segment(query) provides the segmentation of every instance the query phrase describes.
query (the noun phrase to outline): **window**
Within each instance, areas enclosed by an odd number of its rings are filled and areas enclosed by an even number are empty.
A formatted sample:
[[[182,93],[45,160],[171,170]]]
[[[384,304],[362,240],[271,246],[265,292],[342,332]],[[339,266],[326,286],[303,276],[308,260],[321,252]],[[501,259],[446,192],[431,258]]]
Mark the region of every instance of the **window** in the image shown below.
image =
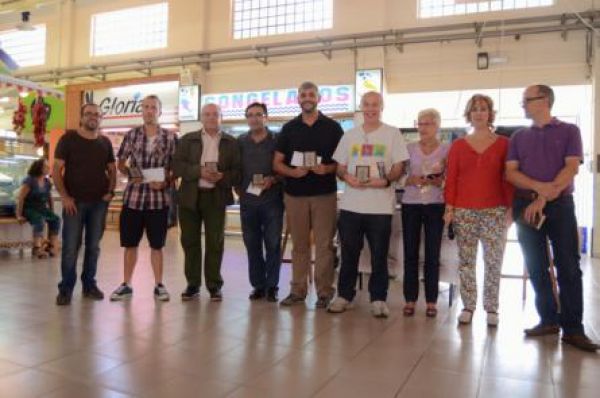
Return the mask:
[[[92,56],[112,55],[167,47],[168,11],[168,2],[164,2],[155,4],[96,14],[91,17],[91,36],[90,52]]]
[[[8,30],[0,32],[0,47],[21,67],[44,65],[46,53],[46,25],[35,25],[35,29],[30,31]]]
[[[512,10],[545,6],[550,6],[554,4],[554,0],[419,0],[419,6],[418,8],[419,18],[428,18],[457,15],[461,15],[493,11]]]
[[[233,0],[233,33],[234,39],[242,39],[281,34],[320,30],[332,28],[333,14],[333,0]]]

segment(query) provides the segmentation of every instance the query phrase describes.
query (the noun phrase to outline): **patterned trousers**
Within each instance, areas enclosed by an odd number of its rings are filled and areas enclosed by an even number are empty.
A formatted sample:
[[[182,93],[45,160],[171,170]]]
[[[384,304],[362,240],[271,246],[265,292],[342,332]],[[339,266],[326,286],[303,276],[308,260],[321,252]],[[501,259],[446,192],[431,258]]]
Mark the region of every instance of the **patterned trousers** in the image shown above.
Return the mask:
[[[454,223],[456,233],[460,264],[459,269],[461,298],[465,309],[475,311],[477,300],[476,263],[478,242],[482,241],[484,262],[484,309],[488,312],[497,312],[501,270],[506,239],[505,234],[506,230],[505,219],[506,207],[497,207],[482,209],[471,209],[455,208]]]

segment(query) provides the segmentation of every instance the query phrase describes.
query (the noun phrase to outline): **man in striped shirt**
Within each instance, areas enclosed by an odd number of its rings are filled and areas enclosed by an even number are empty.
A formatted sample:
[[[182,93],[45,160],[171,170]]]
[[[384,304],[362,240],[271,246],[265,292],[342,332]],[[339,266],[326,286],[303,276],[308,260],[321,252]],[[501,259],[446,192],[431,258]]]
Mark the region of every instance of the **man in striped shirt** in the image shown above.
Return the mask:
[[[133,291],[130,285],[137,258],[137,248],[145,231],[151,250],[151,263],[155,278],[154,297],[161,301],[168,301],[170,296],[162,282],[163,272],[163,258],[162,249],[166,241],[168,209],[170,205],[170,197],[167,190],[170,174],[172,160],[176,145],[176,137],[174,133],[160,127],[158,122],[162,105],[159,98],[154,95],[148,95],[142,102],[142,115],[144,124],[129,131],[125,136],[117,155],[119,171],[129,177],[124,193],[120,222],[120,241],[125,250],[124,255],[124,282],[111,294],[111,301],[118,301],[131,298]]]

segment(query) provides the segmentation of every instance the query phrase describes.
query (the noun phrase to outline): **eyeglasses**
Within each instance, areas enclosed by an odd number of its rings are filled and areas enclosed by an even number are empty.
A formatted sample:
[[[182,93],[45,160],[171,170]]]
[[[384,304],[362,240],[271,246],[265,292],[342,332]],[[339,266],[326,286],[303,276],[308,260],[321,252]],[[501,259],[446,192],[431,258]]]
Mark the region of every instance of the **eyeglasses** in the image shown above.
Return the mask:
[[[524,97],[523,100],[521,102],[522,105],[528,104],[528,103],[545,98],[547,98],[544,96],[538,96],[534,97],[528,97],[530,98]]]
[[[85,117],[99,117],[103,114],[96,112],[84,112],[83,115]]]

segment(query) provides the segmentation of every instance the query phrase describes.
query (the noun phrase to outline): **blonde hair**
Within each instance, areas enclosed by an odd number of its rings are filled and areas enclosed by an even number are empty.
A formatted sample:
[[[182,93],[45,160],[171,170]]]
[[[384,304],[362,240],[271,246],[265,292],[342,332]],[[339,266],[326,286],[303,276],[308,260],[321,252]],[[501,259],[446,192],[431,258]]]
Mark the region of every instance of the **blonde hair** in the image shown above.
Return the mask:
[[[494,105],[493,100],[489,96],[481,94],[474,94],[469,100],[466,105],[464,113],[464,117],[468,123],[471,123],[471,118],[470,114],[477,103],[481,102],[485,103],[488,108],[489,112],[488,121],[488,125],[493,125],[495,118],[496,112],[494,109]]]

